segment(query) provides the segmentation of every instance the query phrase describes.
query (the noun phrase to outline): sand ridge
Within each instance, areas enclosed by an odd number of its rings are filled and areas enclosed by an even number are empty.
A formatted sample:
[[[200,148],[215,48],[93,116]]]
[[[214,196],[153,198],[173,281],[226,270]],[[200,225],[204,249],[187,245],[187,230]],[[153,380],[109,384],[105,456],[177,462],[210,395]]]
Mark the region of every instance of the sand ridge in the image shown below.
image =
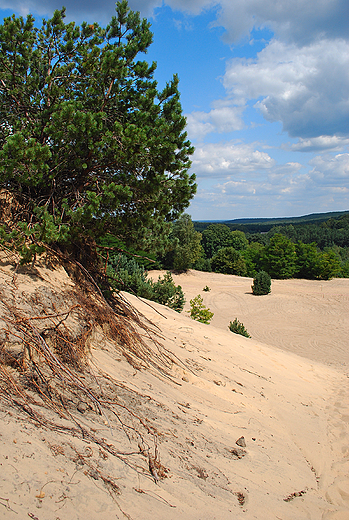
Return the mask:
[[[268,345],[254,337],[252,322],[242,315],[245,297],[253,301],[248,292],[251,280],[220,275],[192,272],[187,274],[188,286],[181,282],[188,300],[200,292],[215,312],[214,322],[208,326],[191,320],[185,312],[180,314],[152,302],[143,302],[133,296],[126,295],[132,304],[156,326],[163,346],[177,358],[169,379],[153,370],[135,370],[106,342],[91,344],[91,363],[96,376],[103,371],[120,383],[120,391],[127,387],[131,396],[129,404],[158,432],[155,437],[162,465],[168,470],[166,477],[157,482],[145,464],[139,464],[139,472],[115,457],[108,456],[86,440],[72,437],[38,427],[6,406],[1,406],[0,493],[0,518],[31,518],[41,520],[98,520],[104,518],[212,520],[309,520],[349,520],[349,380],[345,365],[336,365],[338,352],[325,345],[330,366],[317,360],[307,339],[308,330],[303,331],[303,357],[276,346],[276,339],[285,336],[277,310],[282,306],[272,301],[274,321],[278,322],[272,344]],[[133,449],[115,421],[112,428],[89,411],[81,417],[87,427],[94,428],[108,442],[119,443],[122,450]],[[232,334],[226,326],[226,316],[233,320],[236,314],[252,335],[252,339]],[[113,477],[121,492],[114,496],[94,472],[95,467]],[[348,293],[348,280],[339,280],[328,298],[343,300]],[[275,297],[280,293],[285,300],[295,298],[292,286],[280,281],[280,289],[275,286]],[[307,308],[303,295],[310,291],[307,282],[298,281],[297,306]],[[231,300],[224,308],[224,299],[232,296],[233,285],[241,302],[239,313],[233,312]],[[322,316],[321,300],[310,292],[313,316]],[[55,287],[59,278],[63,284],[69,283],[64,273],[55,271]],[[19,290],[33,290],[25,287],[25,278],[18,278]],[[206,285],[211,287],[209,294],[198,291]],[[344,348],[345,341],[338,332],[340,348]],[[45,283],[49,283],[49,271],[44,271]],[[218,305],[226,315],[219,316]],[[335,324],[336,313],[329,312]],[[315,349],[321,338],[312,344]],[[236,443],[243,436],[244,442]]]

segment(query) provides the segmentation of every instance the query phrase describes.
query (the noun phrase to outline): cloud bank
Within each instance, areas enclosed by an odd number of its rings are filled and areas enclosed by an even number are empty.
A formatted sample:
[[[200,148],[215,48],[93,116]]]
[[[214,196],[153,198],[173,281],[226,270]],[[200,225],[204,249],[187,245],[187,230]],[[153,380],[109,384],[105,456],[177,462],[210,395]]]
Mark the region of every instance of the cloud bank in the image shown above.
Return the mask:
[[[256,105],[266,120],[273,122],[280,121],[285,131],[292,137],[311,138],[327,135],[349,136],[349,43],[341,39],[320,41],[300,48],[293,44],[286,44],[274,39],[268,46],[259,53],[256,59],[234,59],[228,63],[223,82],[228,94],[234,98],[237,105],[241,105],[252,99],[257,100]]]

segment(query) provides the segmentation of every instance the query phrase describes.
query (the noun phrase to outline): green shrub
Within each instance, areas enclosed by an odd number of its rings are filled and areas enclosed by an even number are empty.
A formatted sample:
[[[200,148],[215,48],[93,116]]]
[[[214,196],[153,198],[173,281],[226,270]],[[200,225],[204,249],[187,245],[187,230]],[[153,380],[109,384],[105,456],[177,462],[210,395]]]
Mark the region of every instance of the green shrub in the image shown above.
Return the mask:
[[[211,260],[210,259],[201,257],[194,263],[193,268],[196,270],[206,272],[212,272]]]
[[[252,291],[254,295],[265,295],[270,293],[271,291],[271,278],[269,274],[267,272],[263,271],[259,271],[253,280]]]
[[[182,311],[185,303],[185,299],[184,294],[180,285],[176,286],[173,280],[170,272],[167,272],[162,279],[159,275],[157,282],[150,281],[153,291],[152,300],[169,307],[177,311],[178,313]]]
[[[131,292],[143,298],[152,299],[153,291],[151,281],[147,279],[147,273],[144,267],[138,264],[134,259],[122,254],[116,254],[110,256],[108,263],[107,273],[110,278],[113,289]]]
[[[249,333],[247,331],[242,323],[241,323],[236,317],[232,323],[230,320],[229,328],[231,332],[242,335],[246,337],[251,337]]]
[[[190,317],[193,319],[202,323],[209,324],[209,323],[212,318],[214,314],[209,309],[204,306],[202,296],[198,295],[190,301],[191,310],[187,312],[190,312]]]
[[[131,292],[140,297],[148,299],[170,307],[178,312],[182,312],[185,302],[184,294],[180,285],[176,286],[169,271],[161,278],[160,276],[156,282],[150,280],[144,267],[139,265],[133,258],[129,258],[121,254],[110,256],[107,272],[110,279],[111,286],[116,290],[122,290]]]
[[[209,292],[210,290],[210,288],[206,285],[203,289],[204,292]]]

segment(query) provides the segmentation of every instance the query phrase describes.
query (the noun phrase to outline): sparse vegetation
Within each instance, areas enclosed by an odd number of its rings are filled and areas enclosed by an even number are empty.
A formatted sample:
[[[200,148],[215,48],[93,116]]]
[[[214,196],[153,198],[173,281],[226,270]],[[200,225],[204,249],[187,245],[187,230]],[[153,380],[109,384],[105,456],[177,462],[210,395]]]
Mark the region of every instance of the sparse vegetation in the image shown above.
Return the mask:
[[[242,335],[249,338],[251,337],[249,333],[247,331],[242,323],[241,323],[236,317],[232,323],[230,320],[229,329],[230,331],[234,333]]]
[[[203,303],[203,299],[202,299],[201,295],[197,295],[196,297],[190,300],[190,306],[191,306],[190,315],[191,318],[202,323],[209,324],[214,315]]]
[[[211,290],[209,286],[208,288],[207,284],[203,289],[204,292],[209,292]]]
[[[111,286],[117,290],[122,290],[134,293],[138,296],[154,301],[167,306],[179,312],[181,312],[185,303],[185,299],[184,294],[180,285],[176,286],[173,280],[171,273],[167,272],[161,279],[160,275],[156,282],[148,278],[148,275],[144,267],[139,265],[134,259],[121,254],[116,254],[110,257],[107,273],[109,277]]]

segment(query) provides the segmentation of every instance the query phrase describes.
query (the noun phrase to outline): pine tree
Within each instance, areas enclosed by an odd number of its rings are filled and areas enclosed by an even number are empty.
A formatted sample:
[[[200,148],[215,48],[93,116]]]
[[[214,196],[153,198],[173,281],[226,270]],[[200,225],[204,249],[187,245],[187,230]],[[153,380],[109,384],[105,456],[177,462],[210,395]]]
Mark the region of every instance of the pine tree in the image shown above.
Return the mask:
[[[154,79],[156,64],[138,60],[140,53],[145,53],[152,41],[150,24],[129,8],[126,0],[116,4],[116,14],[105,28],[84,23],[79,27],[73,22],[65,24],[65,9],[55,11],[51,20],[43,21],[41,29],[35,28],[33,15],[6,18],[0,28],[0,191],[11,194],[13,215],[5,220],[0,214],[2,239],[13,244],[30,258],[41,243],[56,244],[71,250],[75,248],[89,248],[108,232],[127,242],[149,250],[161,250],[169,229],[169,222],[176,219],[188,205],[196,190],[195,176],[187,174],[193,149],[187,138],[176,76],[160,92]]]

